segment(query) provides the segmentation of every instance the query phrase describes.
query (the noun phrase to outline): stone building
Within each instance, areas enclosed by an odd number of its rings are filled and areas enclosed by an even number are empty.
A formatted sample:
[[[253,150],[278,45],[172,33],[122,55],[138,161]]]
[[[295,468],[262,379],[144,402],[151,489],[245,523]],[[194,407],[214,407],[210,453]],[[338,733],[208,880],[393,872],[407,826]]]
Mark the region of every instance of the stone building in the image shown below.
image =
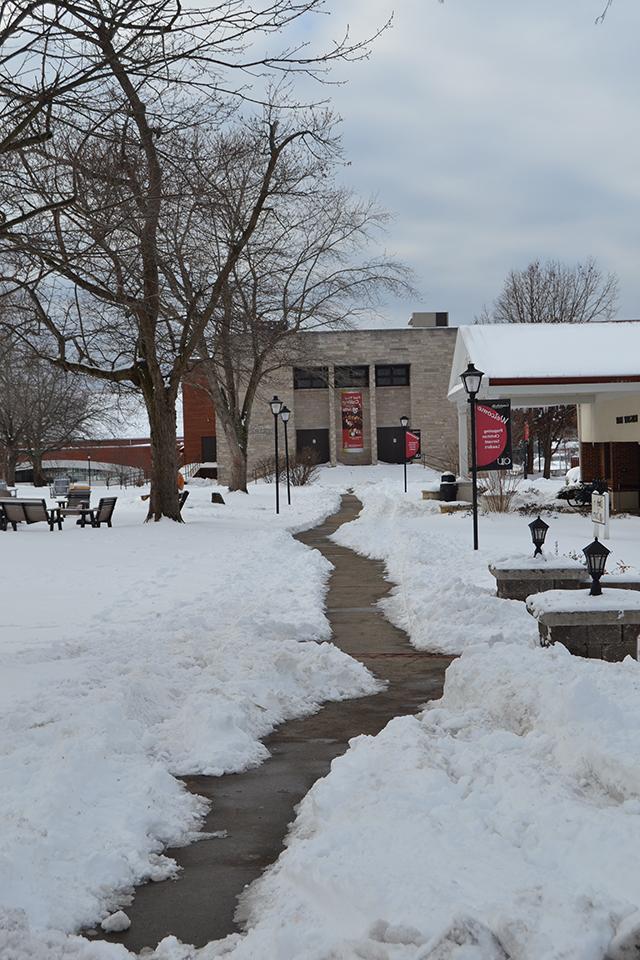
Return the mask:
[[[301,332],[291,339],[291,365],[284,366],[263,381],[253,407],[249,435],[249,478],[260,462],[273,455],[274,427],[269,401],[275,393],[292,410],[288,427],[291,450],[313,449],[319,462],[357,465],[384,462],[402,462],[401,416],[408,416],[411,428],[421,435],[422,449],[430,463],[455,464],[457,453],[456,415],[446,397],[457,330],[448,327],[448,313],[414,313],[407,328],[365,329]],[[183,386],[185,462],[216,462],[219,480],[227,481],[229,456],[223,432],[217,432],[212,404],[195,377]]]

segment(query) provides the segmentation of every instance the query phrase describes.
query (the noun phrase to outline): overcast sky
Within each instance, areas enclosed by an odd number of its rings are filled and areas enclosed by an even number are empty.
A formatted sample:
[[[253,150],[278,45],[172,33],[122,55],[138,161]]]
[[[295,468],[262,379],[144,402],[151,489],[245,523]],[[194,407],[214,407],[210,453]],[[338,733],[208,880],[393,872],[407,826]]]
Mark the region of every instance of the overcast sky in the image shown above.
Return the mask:
[[[331,0],[332,16],[315,19],[314,39],[336,37],[347,21],[356,37],[370,31],[394,10],[394,25],[375,43],[370,61],[339,69],[349,83],[330,92],[342,120],[346,154],[353,165],[344,173],[349,183],[365,195],[374,194],[393,215],[387,246],[414,268],[420,301],[388,305],[389,322],[404,324],[413,309],[449,310],[452,324],[468,323],[499,291],[506,273],[536,257],[575,261],[593,254],[605,271],[615,271],[620,279],[620,318],[640,318],[640,259],[638,247],[640,177],[639,80],[640,3],[636,0],[615,0],[602,26],[593,23],[605,0],[386,0]]]

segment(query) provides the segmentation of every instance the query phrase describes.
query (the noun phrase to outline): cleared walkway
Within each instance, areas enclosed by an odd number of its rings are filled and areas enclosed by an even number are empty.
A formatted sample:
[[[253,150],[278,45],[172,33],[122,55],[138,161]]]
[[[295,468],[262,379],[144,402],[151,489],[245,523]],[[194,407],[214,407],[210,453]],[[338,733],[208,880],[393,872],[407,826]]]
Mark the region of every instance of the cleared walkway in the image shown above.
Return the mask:
[[[281,725],[265,742],[272,757],[258,768],[245,773],[220,777],[195,777],[184,780],[189,789],[214,801],[203,830],[228,832],[227,838],[204,841],[168,853],[184,868],[179,881],[145,885],[137,889],[134,902],[126,910],[132,922],[129,932],[104,938],[125,944],[130,951],[156,946],[160,939],[171,934],[198,947],[240,929],[234,920],[238,896],[281,852],[288,825],[294,817],[294,808],[316,780],[326,774],[333,759],[346,751],[349,739],[360,734],[377,734],[393,716],[417,712],[426,701],[440,696],[449,658],[418,653],[411,647],[405,634],[391,625],[373,605],[392,588],[384,578],[384,564],[363,558],[327,539],[341,525],[355,519],[362,506],[354,495],[345,495],[340,510],[321,525],[298,536],[300,541],[321,551],[335,566],[326,603],[336,645],[362,662],[378,677],[389,681],[388,690],[357,700],[326,704],[316,715]]]

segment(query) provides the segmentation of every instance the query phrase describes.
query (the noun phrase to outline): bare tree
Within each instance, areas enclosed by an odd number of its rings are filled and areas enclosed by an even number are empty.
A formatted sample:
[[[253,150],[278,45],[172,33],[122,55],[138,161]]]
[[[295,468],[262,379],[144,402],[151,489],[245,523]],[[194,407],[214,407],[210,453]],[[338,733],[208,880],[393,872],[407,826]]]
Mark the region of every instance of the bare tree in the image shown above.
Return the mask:
[[[485,308],[475,322],[483,323],[579,323],[610,320],[615,315],[618,295],[618,281],[614,274],[603,274],[593,257],[572,266],[555,260],[531,262],[525,269],[510,271],[502,290],[490,309]],[[559,445],[575,425],[575,407],[556,406],[543,409],[537,408],[525,414],[532,432],[532,438],[540,444],[544,459],[543,477],[550,477],[552,458]]]
[[[272,372],[300,358],[300,343],[295,335],[302,330],[344,327],[375,303],[382,292],[410,293],[409,271],[386,255],[364,259],[361,251],[376,237],[387,218],[372,202],[362,202],[324,178],[316,162],[307,172],[310,188],[304,190],[298,167],[289,165],[289,176],[282,179],[278,195],[270,203],[270,216],[264,219],[235,265],[201,343],[198,369],[204,379],[229,447],[231,464],[229,489],[247,492],[247,463],[252,407],[262,380]]]
[[[266,70],[283,74],[302,72],[321,78],[333,60],[365,56],[367,46],[344,38],[330,51],[313,54],[305,44],[274,54],[251,56],[250,41],[278,32],[304,15],[321,10],[321,0],[273,0],[258,10],[239,0],[224,0],[207,9],[184,9],[177,0],[96,0],[89,6],[68,0],[52,4],[57,14],[54,33],[45,39],[35,23],[40,53],[49,72],[73,62],[96,66],[94,78],[56,101],[56,135],[20,154],[20,163],[9,165],[8,194],[28,198],[31,216],[3,232],[5,294],[21,290],[29,299],[18,332],[61,369],[135,387],[142,394],[149,417],[153,460],[149,518],[180,518],[176,493],[177,459],[175,405],[180,381],[236,263],[264,214],[277,185],[277,169],[294,143],[309,143],[317,151],[331,151],[330,121],[324,114],[302,113],[291,100],[274,98],[261,123],[246,124],[230,135],[217,132],[240,98],[251,99],[248,76]],[[201,196],[207,197],[210,224],[207,234],[215,243],[217,274],[208,273],[205,286],[194,288],[189,275],[180,276],[177,290],[164,239],[202,224]],[[217,229],[217,207],[226,204],[221,189],[233,165],[241,163],[250,143],[252,152],[259,129],[262,143],[232,220]],[[227,76],[235,71],[241,80],[234,86]]]
[[[545,261],[535,260],[522,270],[512,270],[508,275],[501,292],[490,308],[485,308],[476,322],[491,323],[579,323],[609,320],[615,315],[618,297],[618,281],[616,275],[611,273],[604,275],[592,257],[583,262],[573,265],[554,260]]]
[[[44,455],[78,441],[88,431],[105,422],[105,399],[86,379],[69,374],[31,356],[4,337],[0,339],[0,445],[3,453],[5,481],[10,484],[15,483],[15,469],[20,456],[27,455],[33,465],[34,485],[39,486],[46,483],[43,467]]]

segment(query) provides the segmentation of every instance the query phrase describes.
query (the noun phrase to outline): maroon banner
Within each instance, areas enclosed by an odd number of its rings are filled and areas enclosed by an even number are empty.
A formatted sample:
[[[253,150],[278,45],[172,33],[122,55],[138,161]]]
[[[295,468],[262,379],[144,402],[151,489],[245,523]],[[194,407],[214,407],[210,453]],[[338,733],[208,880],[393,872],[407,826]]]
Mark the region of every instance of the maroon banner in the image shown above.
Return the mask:
[[[513,467],[511,443],[511,423],[510,400],[496,400],[490,402],[484,401],[476,403],[476,450],[477,470],[482,471],[507,470]]]
[[[363,425],[363,396],[361,391],[342,391],[341,400],[342,422],[342,438],[344,450],[362,450],[364,446]]]
[[[407,430],[406,437],[405,456],[408,461],[420,455],[421,449],[421,440],[420,435],[417,431],[414,432]]]

